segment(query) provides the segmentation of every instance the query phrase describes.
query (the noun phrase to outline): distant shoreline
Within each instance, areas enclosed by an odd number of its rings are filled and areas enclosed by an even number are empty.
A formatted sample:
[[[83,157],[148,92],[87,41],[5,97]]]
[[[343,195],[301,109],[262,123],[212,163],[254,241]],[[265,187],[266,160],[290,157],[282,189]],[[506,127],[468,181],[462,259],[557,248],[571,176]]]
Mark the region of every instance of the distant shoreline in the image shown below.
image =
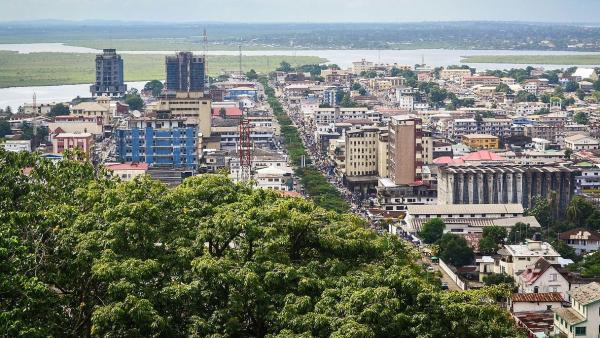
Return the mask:
[[[547,64],[552,65],[563,64],[567,65],[574,64],[581,65],[600,66],[600,55],[588,54],[583,55],[481,55],[465,56],[461,57],[461,63],[489,63],[512,64],[521,64],[525,65],[534,64]]]

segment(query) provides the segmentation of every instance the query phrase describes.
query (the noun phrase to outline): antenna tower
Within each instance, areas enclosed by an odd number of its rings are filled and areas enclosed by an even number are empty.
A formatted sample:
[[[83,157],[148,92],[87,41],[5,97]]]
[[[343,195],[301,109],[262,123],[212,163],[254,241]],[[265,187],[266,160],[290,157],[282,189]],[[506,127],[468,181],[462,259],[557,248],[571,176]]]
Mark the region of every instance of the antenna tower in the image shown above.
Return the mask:
[[[250,124],[249,120],[244,117],[240,120],[239,128],[239,132],[240,138],[238,145],[238,149],[240,160],[241,181],[246,182],[250,180],[251,176],[251,144],[250,135],[252,126]]]
[[[32,123],[34,140],[37,135],[37,128],[36,117],[38,114],[37,103],[36,98],[36,94],[34,91],[33,96],[32,108],[33,112],[33,118]]]
[[[243,73],[242,70],[242,46],[243,45],[239,44],[239,70],[240,78],[241,78]]]
[[[206,28],[204,28],[203,35],[203,48],[204,66],[205,82],[209,85],[206,87],[210,87],[210,78],[208,74],[208,70],[207,63],[208,65],[207,58],[208,38]]]

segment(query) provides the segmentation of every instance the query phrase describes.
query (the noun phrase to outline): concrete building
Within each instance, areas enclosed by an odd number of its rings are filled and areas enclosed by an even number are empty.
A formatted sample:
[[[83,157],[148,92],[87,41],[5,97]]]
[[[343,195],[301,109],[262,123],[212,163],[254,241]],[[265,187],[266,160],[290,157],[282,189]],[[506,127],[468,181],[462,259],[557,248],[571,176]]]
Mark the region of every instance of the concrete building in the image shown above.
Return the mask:
[[[185,118],[172,116],[169,112],[158,112],[156,117],[146,117],[130,119],[126,127],[119,127],[116,131],[116,151],[118,158],[128,162],[144,162],[150,165],[195,168],[198,163],[198,124],[188,122]]]
[[[477,85],[486,86],[496,86],[500,84],[501,82],[500,78],[493,76],[467,76],[462,78],[461,85],[464,87],[473,87]]]
[[[389,174],[388,171],[388,159],[389,153],[388,155],[389,132],[379,132],[377,140],[377,152],[376,156],[377,162],[377,171],[379,177],[387,178]]]
[[[388,173],[390,177],[395,184],[412,184],[421,178],[421,173],[423,164],[422,127],[422,120],[413,115],[403,115],[401,116],[392,116],[389,126],[388,145]]]
[[[479,165],[452,165],[440,167],[438,175],[438,200],[440,204],[478,204],[501,203],[521,203],[525,209],[533,206],[534,198],[538,196],[548,198],[552,192],[556,193],[557,210],[563,212],[574,195],[575,189],[575,177],[578,173],[578,170],[560,166],[530,166],[506,164],[483,164]]]
[[[374,64],[373,62],[366,61],[366,59],[362,59],[361,61],[352,62],[352,67],[351,69],[353,74],[359,74],[363,72],[367,72],[373,68]]]
[[[129,181],[134,179],[139,176],[146,174],[148,167],[148,163],[143,163],[132,162],[128,163],[116,163],[106,164],[105,168],[123,181]]]
[[[32,147],[31,140],[6,140],[5,142],[1,144],[4,150],[12,152],[22,152],[20,151],[30,152],[32,151]]]
[[[53,153],[57,154],[61,154],[66,150],[73,150],[77,149],[83,152],[85,156],[89,157],[91,153],[91,149],[93,144],[93,135],[89,133],[61,133],[54,136],[52,141],[53,147]]]
[[[369,188],[373,188],[377,184],[378,168],[378,158],[377,160],[378,149],[379,129],[376,127],[362,127],[364,128],[350,130],[345,133],[345,172],[344,179],[351,190],[362,189],[365,193]]]
[[[79,116],[69,115],[67,116],[56,116],[53,121],[48,123],[49,132],[52,133],[57,134],[61,132],[74,133],[92,133],[95,137],[102,136],[104,131],[103,120],[100,116]],[[60,132],[55,132],[60,129]]]
[[[198,131],[202,137],[209,137],[211,134],[212,119],[211,112],[211,99],[203,94],[202,92],[189,92],[181,91],[174,94],[170,94],[160,99],[158,105],[158,111],[169,111],[173,117],[178,117],[185,118],[188,123],[198,125]]]
[[[205,62],[204,57],[198,56],[194,56],[192,52],[180,52],[175,55],[166,56],[165,60],[166,70],[166,83],[165,83],[167,91],[184,91],[188,92],[193,91],[201,91],[204,89],[205,77]]]
[[[569,338],[582,337],[599,337],[600,333],[600,284],[594,282],[578,288],[569,292],[569,297],[571,301],[571,307],[553,309],[555,314],[554,319],[554,323],[555,333],[564,335]]]
[[[600,247],[600,234],[596,231],[583,228],[576,228],[560,233],[559,239],[564,242],[569,246],[575,249],[576,254],[579,255],[597,251]]]
[[[468,134],[462,136],[462,143],[472,148],[479,149],[498,149],[500,145],[498,137],[493,135],[485,134]]]
[[[291,170],[285,170],[281,168],[275,167],[265,167],[256,171],[253,177],[255,180],[258,188],[273,190],[284,191],[290,191],[292,178],[291,177],[292,173]]]
[[[574,151],[600,149],[600,141],[597,139],[592,137],[585,134],[579,134],[571,136],[564,138],[565,147]]]
[[[94,84],[90,86],[90,91],[93,96],[123,96],[127,90],[127,87],[124,82],[124,70],[123,61],[120,55],[116,53],[116,49],[104,49],[102,54],[98,54],[95,61],[96,67],[96,80]]]
[[[508,274],[517,280],[520,274],[525,270],[540,257],[544,258],[549,264],[558,264],[558,259],[562,256],[548,243],[528,239],[526,244],[505,245],[498,252],[501,256],[498,265],[499,270],[495,272]]]
[[[469,69],[464,69],[460,68],[462,69],[444,69],[440,71],[440,79],[443,80],[448,81],[452,81],[460,83],[464,77],[470,77],[471,75],[471,70]]]
[[[98,97],[95,101],[91,102],[81,102],[75,105],[70,108],[70,116],[75,117],[81,116],[84,117],[95,117],[100,118],[103,125],[108,125],[112,123],[113,115],[110,110],[110,100],[106,97]]]

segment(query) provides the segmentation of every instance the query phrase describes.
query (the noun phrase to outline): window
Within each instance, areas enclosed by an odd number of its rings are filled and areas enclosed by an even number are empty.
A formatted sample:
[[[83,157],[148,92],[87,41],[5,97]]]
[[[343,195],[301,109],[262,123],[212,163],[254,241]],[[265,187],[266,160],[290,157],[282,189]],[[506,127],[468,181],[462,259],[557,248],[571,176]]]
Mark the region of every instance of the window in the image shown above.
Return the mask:
[[[555,273],[551,274],[550,274],[549,278],[551,279],[549,279],[552,283],[552,281],[556,281],[557,279],[557,274]]]
[[[575,327],[575,335],[578,336],[582,336],[586,335],[586,327]]]

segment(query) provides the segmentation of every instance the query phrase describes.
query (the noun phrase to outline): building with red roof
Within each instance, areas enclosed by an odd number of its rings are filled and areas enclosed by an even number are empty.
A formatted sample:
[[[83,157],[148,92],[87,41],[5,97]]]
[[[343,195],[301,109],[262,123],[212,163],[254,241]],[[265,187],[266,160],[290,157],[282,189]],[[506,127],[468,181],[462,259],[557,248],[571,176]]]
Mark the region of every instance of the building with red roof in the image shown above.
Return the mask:
[[[240,108],[236,107],[214,107],[212,110],[212,116],[214,117],[235,118],[241,118],[243,114],[243,112]],[[224,112],[224,117],[222,114],[222,109]]]

